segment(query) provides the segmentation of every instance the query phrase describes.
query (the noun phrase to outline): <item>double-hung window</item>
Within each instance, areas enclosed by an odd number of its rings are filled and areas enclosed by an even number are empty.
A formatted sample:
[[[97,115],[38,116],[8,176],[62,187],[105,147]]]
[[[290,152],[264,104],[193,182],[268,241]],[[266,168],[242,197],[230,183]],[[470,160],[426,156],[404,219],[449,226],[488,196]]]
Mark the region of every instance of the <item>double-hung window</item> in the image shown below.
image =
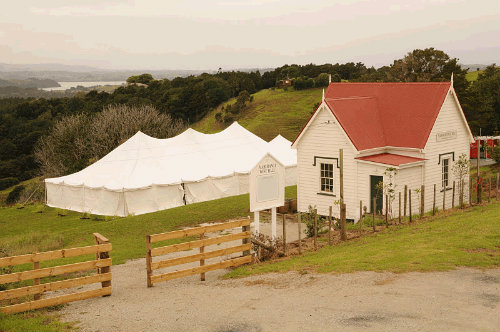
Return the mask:
[[[444,158],[441,160],[442,168],[442,187],[445,191],[448,188],[449,184],[449,163],[450,159],[448,158]]]
[[[333,164],[329,163],[320,163],[320,191],[323,193],[333,193]]]

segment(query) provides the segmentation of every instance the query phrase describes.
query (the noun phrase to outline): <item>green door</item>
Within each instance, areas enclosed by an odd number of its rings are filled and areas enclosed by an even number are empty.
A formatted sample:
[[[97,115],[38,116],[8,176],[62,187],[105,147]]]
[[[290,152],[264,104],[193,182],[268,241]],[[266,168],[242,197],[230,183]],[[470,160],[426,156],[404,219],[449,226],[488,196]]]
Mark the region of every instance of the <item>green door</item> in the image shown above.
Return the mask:
[[[375,212],[380,215],[383,207],[383,189],[382,191],[383,183],[383,178],[382,176],[378,176],[370,175],[370,210],[372,214],[373,212],[373,198],[376,198],[376,210]],[[379,189],[377,189],[377,185],[380,183]]]

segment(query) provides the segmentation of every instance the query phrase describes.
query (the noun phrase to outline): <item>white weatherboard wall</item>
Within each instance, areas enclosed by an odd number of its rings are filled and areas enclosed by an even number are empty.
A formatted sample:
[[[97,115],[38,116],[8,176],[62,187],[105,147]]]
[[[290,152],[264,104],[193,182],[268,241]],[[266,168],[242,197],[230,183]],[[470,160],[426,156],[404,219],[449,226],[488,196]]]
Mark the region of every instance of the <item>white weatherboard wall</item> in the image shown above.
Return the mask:
[[[427,142],[424,150],[425,166],[424,175],[426,191],[425,208],[426,211],[432,211],[433,189],[433,185],[437,184],[436,195],[436,206],[440,209],[442,209],[443,192],[441,186],[442,167],[439,163],[439,154],[454,152],[455,162],[461,154],[465,154],[469,160],[470,154],[470,144],[472,140],[466,124],[463,120],[458,105],[455,100],[454,93],[451,89],[446,97]],[[458,180],[453,173],[453,161],[451,161],[449,167],[449,175],[450,187],[455,179],[457,187],[455,198],[455,204],[459,205]],[[445,133],[450,131],[456,131],[456,138],[445,140],[439,140],[435,137],[440,133]],[[468,202],[469,194],[469,177],[467,176],[465,180],[464,193],[464,201]],[[452,203],[451,201],[452,191],[450,190],[446,192],[446,207],[450,208]]]
[[[264,155],[271,153],[284,166],[287,186],[295,184],[296,151],[291,149],[291,143],[279,135],[268,143],[245,129],[235,122],[223,131],[215,134],[203,134],[190,129],[175,137],[167,139],[156,139],[139,132],[100,160],[79,172],[58,178],[46,179],[47,205],[54,207],[95,214],[125,216],[132,214],[141,214],[193,203],[248,193],[249,187],[249,171]]]
[[[308,211],[309,205],[316,206],[320,215],[329,215],[329,206],[335,206],[334,202],[340,200],[339,191],[339,170],[336,159],[327,160],[318,157],[339,158],[339,149],[343,147],[344,167],[344,201],[346,205],[348,219],[355,219],[357,208],[359,211],[359,202],[356,202],[356,167],[354,159],[355,150],[352,145],[348,140],[342,129],[331,112],[323,104],[314,119],[310,123],[297,145],[297,167],[298,177],[297,181],[298,203],[298,207],[299,211],[304,212]],[[320,194],[320,166],[321,160],[334,164],[334,196]],[[333,212],[335,216],[339,217],[339,210],[334,208]],[[315,157],[316,157],[316,165],[313,165]]]

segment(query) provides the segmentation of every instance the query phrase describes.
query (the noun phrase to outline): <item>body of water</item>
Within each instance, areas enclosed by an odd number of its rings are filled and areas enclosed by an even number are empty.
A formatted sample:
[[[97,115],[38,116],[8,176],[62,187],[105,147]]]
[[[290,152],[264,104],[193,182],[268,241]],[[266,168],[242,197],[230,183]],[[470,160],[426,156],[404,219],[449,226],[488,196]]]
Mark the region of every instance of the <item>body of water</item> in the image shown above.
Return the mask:
[[[60,87],[42,88],[42,90],[49,91],[65,90],[70,89],[70,88],[79,86],[88,87],[102,86],[109,85],[121,85],[125,84],[125,81],[95,81],[93,82],[57,82],[61,85]]]

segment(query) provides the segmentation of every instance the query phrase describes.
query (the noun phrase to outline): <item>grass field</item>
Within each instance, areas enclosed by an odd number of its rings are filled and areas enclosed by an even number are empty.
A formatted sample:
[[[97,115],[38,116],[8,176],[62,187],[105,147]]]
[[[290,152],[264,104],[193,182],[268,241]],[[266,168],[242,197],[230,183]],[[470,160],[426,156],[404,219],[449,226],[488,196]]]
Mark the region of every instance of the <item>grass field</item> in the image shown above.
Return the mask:
[[[433,218],[429,217],[423,221],[410,225],[393,226],[388,229],[331,247],[327,246],[315,252],[309,252],[301,256],[297,256],[276,262],[265,263],[249,266],[241,267],[229,273],[226,277],[236,277],[271,272],[283,272],[295,270],[305,273],[312,271],[323,273],[330,272],[346,273],[357,271],[390,271],[397,272],[446,270],[453,269],[460,266],[482,268],[498,268],[500,264],[500,202],[495,202],[489,205],[477,206],[470,209],[443,213]]]
[[[471,71],[467,73],[465,77],[466,77],[467,81],[472,82],[476,81],[480,72],[481,73],[484,71],[480,70],[478,71]]]
[[[287,91],[280,89],[271,90],[267,89],[253,94],[254,99],[246,110],[236,120],[244,127],[260,137],[268,141],[280,134],[289,140],[293,141],[307,121],[314,110],[314,104],[321,102],[322,89],[310,89],[298,91],[291,89]],[[200,121],[192,125],[193,129],[206,133],[215,133],[227,127],[231,123],[225,124],[215,121],[215,114],[220,111],[221,107],[235,102],[234,99],[223,104],[213,111],[208,114]]]

